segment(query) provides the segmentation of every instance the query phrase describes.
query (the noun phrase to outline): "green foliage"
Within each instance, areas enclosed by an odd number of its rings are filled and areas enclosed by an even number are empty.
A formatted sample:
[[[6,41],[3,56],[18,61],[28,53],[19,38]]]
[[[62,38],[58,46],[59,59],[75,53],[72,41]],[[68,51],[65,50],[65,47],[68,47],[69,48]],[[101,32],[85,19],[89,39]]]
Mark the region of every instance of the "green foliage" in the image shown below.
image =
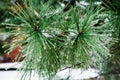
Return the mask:
[[[39,2],[39,3],[38,7],[34,6],[34,1],[28,3],[24,3],[24,7],[19,4],[14,4],[14,7],[12,7],[12,13],[10,13],[20,20],[22,25],[19,25],[19,31],[17,30],[13,31],[13,34],[15,34],[15,36],[22,36],[22,40],[18,41],[19,42],[15,45],[22,45],[25,43],[27,44],[23,46],[22,47],[23,52],[26,56],[27,54],[24,64],[24,70],[34,70],[40,75],[48,75],[50,79],[50,77],[54,76],[56,72],[64,66],[69,65],[73,67],[74,67],[78,64],[80,64],[79,68],[80,67],[87,67],[92,66],[94,62],[93,59],[98,59],[99,62],[103,59],[107,58],[108,54],[109,56],[109,51],[104,44],[104,43],[101,39],[102,37],[107,38],[106,35],[101,35],[98,31],[98,27],[94,26],[97,22],[99,19],[98,15],[101,14],[101,9],[97,9],[89,7],[90,8],[86,9],[86,13],[82,14],[79,8],[71,8],[68,12],[64,12],[62,8],[59,8],[59,12],[55,13],[56,9],[50,6],[49,2],[45,3]]]
[[[120,1],[118,0],[102,0],[103,3],[108,9],[119,12],[120,8],[120,7],[119,4],[120,6]]]
[[[113,30],[112,31],[111,34],[112,32],[112,39],[113,39],[109,44],[111,56],[107,61],[106,60],[102,66],[103,73],[104,72],[108,74],[111,73],[115,74],[113,73],[119,73],[119,69],[120,65],[119,60],[120,62],[119,58],[120,54],[119,56],[120,50],[120,45],[119,47],[120,43],[120,23],[119,25],[120,20],[119,5],[118,7],[119,3],[120,5],[119,0],[114,0],[116,1],[110,0],[112,1],[108,0],[109,4],[104,1],[108,1],[107,0],[103,0],[106,6],[108,6],[105,12],[105,13],[107,16],[108,21],[109,25],[109,29]],[[109,11],[108,9],[109,6]]]
[[[68,0],[68,4],[65,5],[65,7],[60,7],[61,3],[65,3],[65,1],[63,0],[12,0],[14,1],[8,0],[2,0],[0,4],[0,28],[1,26],[0,32],[5,31],[4,28],[8,31],[9,29],[13,36],[14,34],[16,41],[14,46],[13,42],[7,45],[11,46],[9,51],[11,51],[17,46],[22,46],[22,53],[27,56],[26,57],[24,62],[23,71],[27,71],[23,73],[23,80],[28,77],[25,76],[27,75],[31,75],[33,69],[39,76],[47,76],[50,80],[55,74],[55,73],[66,66],[69,66],[73,68],[76,67],[84,68],[93,66],[100,69],[101,70],[108,73],[110,72],[114,72],[114,70],[119,70],[120,64],[119,54],[120,50],[119,51],[120,47],[120,23],[119,25],[120,19],[120,10],[119,12],[120,6],[119,8],[120,1],[118,0],[102,0],[102,3],[106,8],[94,4],[95,1],[101,1],[99,0],[74,0],[79,2],[82,1],[88,2],[89,6],[85,6],[85,9],[81,8],[75,6],[75,7],[71,6],[69,0]],[[8,11],[14,16],[12,17],[8,14]],[[68,7],[69,9],[65,11],[64,8],[65,8]],[[109,51],[111,54],[110,58],[109,56]],[[0,46],[2,50],[1,51],[3,50],[2,46]],[[13,5],[10,5],[12,1]]]
[[[103,30],[105,30],[111,31],[111,38],[109,38],[105,41],[107,41],[107,40],[111,42],[107,43],[108,48],[109,46],[111,57],[105,60],[99,64],[96,64],[97,68],[99,65],[99,69],[104,73],[110,74],[119,73],[119,66],[120,68],[119,63],[120,65],[119,60],[120,62],[119,58],[120,48],[119,44],[120,46],[120,40],[119,42],[120,38],[120,23],[119,25],[120,20],[120,16],[119,9],[120,9],[119,4],[120,4],[119,0],[102,0],[102,2],[105,8],[104,8],[103,12],[104,16],[103,14],[104,17],[105,15],[104,20],[106,19],[108,21],[104,22],[106,23],[103,28],[101,27],[103,32]],[[105,31],[105,32],[106,33],[108,31]],[[100,17],[99,19],[101,19]],[[100,31],[99,29],[98,31]]]
[[[4,18],[5,19],[7,15],[7,12],[9,4],[8,2],[10,1],[6,0],[8,1],[0,1],[1,2],[0,5],[0,25],[3,20],[4,22]]]

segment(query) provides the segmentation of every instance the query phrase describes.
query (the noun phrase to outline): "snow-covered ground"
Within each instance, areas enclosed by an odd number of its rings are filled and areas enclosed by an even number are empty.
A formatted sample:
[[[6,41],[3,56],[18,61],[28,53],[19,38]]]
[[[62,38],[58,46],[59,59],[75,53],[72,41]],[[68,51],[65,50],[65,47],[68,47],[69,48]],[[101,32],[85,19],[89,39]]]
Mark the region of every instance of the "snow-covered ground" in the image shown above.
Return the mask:
[[[68,80],[81,80],[85,79],[94,78],[98,76],[99,74],[98,75],[98,70],[97,70],[90,68],[83,70],[85,69],[74,69],[69,68],[65,69],[61,71],[60,71],[55,75],[54,80],[66,80],[68,77],[69,79]],[[13,69],[17,69],[15,68],[19,69],[21,67],[22,63],[18,62],[20,63],[6,63],[0,64],[0,71],[1,69],[0,74],[0,80],[20,80],[20,72],[22,71],[13,70],[9,70],[10,68]],[[28,80],[45,80],[42,78],[39,79],[37,74],[34,74],[34,70],[31,76],[31,79],[25,79]]]

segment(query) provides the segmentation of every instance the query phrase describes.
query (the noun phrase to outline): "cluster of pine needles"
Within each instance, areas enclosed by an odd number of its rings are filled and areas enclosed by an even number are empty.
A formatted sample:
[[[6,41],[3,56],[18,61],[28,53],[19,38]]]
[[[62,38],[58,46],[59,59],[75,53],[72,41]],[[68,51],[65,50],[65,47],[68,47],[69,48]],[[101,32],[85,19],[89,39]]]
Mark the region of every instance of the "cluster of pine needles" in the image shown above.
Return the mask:
[[[108,30],[102,30],[105,24],[108,24],[106,23],[101,24],[98,26],[96,26],[100,18],[104,17],[99,15],[102,15],[103,10],[99,7],[97,8],[91,5],[87,6],[85,10],[83,10],[80,8],[75,6],[70,8],[68,11],[64,11],[64,7],[63,9],[60,5],[55,6],[57,7],[51,6],[51,5],[49,1],[48,2],[44,2],[39,0],[35,1],[29,1],[25,0],[23,4],[15,3],[11,8],[11,14],[21,22],[21,24],[15,24],[19,26],[19,30],[11,31],[15,36],[20,36],[23,38],[17,42],[16,46],[24,44],[26,44],[22,46],[22,51],[23,55],[26,55],[24,62],[23,70],[25,70],[27,75],[27,71],[31,73],[33,69],[37,74],[42,75],[48,76],[49,78],[53,76],[61,69],[66,66],[70,66],[73,68],[77,66],[78,67],[86,68],[92,66],[95,62],[94,60],[102,61],[102,60],[107,58],[109,55],[109,49],[106,47],[104,41],[110,36],[107,36],[108,32]]]

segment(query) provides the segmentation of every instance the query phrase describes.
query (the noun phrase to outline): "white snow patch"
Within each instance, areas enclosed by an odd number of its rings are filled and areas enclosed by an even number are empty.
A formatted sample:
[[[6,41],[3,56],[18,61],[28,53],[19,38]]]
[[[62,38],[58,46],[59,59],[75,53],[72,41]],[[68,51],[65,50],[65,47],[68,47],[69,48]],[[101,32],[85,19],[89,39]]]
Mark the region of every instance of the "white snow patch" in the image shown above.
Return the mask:
[[[66,69],[57,73],[55,77],[55,80],[59,80],[63,79],[64,80],[68,78],[70,79],[68,80],[81,80],[85,79],[94,78],[98,76],[99,74],[98,73],[99,71],[95,69],[89,68],[84,70],[82,69],[72,69],[68,68],[70,69]]]
[[[2,63],[0,64],[0,68],[8,69],[11,68],[15,68],[19,69],[22,65],[23,62],[16,62],[12,63]]]
[[[0,79],[3,80],[21,80],[22,76],[21,78],[22,74],[21,76],[21,71],[0,71]],[[30,74],[25,76],[26,77],[25,80],[45,80],[43,78],[39,78],[39,76],[38,75],[34,73],[34,72],[33,70],[31,76]]]

